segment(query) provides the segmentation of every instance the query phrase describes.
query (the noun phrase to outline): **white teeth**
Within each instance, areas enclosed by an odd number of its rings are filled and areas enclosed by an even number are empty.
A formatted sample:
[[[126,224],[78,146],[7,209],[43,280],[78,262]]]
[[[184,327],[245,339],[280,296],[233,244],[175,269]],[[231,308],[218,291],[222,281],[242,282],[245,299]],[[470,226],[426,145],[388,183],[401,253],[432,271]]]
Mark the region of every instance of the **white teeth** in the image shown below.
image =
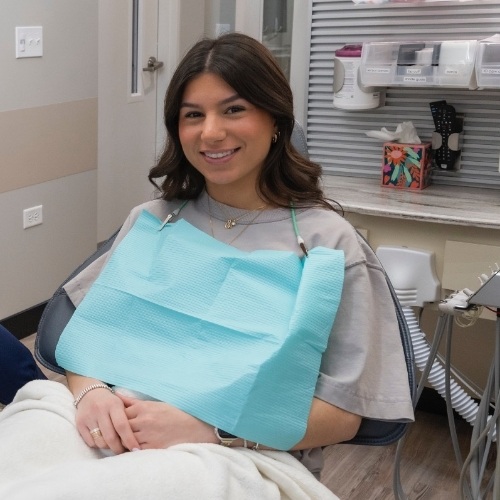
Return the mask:
[[[210,158],[215,159],[219,159],[227,156],[233,153],[235,151],[233,150],[229,150],[231,151],[227,151],[218,153],[211,153],[205,152],[205,155]]]

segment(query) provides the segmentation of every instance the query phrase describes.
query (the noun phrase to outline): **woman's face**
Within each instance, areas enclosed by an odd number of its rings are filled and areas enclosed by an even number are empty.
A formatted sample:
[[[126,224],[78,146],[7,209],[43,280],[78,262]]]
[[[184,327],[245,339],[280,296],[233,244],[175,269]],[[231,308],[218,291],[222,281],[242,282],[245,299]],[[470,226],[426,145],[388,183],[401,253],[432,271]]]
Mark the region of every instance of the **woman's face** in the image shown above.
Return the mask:
[[[211,73],[203,73],[188,83],[182,97],[179,119],[179,137],[185,155],[189,162],[204,176],[209,194],[220,201],[237,206],[236,199],[251,201],[256,192],[256,184],[259,174],[270,149],[272,138],[276,130],[275,121],[269,113],[255,106],[239,96],[235,90],[219,77]]]

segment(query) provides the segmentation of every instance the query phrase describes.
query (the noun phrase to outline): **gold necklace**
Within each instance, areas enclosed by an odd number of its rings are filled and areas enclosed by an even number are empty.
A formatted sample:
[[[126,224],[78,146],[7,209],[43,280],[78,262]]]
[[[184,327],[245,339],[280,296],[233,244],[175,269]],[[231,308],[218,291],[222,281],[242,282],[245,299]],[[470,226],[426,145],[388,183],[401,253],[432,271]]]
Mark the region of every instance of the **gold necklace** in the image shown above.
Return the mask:
[[[224,225],[225,229],[231,229],[236,225],[239,220],[248,215],[256,211],[260,212],[261,210],[265,208],[265,204],[253,210],[250,210],[244,213],[237,217],[229,217],[225,211],[221,203],[220,203],[215,200],[219,206],[221,211],[227,219]],[[249,222],[250,225],[255,219],[258,215]],[[210,204],[210,196],[209,198],[209,206]],[[209,208],[209,214],[210,212],[210,206]]]
[[[258,212],[233,239],[232,239],[227,243],[230,245],[247,230],[249,226],[253,224],[260,215],[265,205],[260,208],[256,209]],[[236,221],[240,219],[243,215],[247,215],[255,210],[252,210],[247,212],[238,218],[234,219],[228,219],[224,225],[225,229],[230,229],[236,225]],[[214,231],[212,215],[211,211],[210,198],[209,196],[208,200],[208,204],[209,218],[211,231],[211,235],[215,238]],[[228,223],[234,220],[234,223],[228,228]]]

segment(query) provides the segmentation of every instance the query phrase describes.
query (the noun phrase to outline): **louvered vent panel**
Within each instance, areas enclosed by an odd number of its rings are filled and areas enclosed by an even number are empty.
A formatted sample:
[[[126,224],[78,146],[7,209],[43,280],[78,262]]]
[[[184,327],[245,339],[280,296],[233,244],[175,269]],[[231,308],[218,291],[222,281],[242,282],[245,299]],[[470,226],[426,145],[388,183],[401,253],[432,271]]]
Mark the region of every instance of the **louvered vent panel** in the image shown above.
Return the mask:
[[[312,1],[312,12],[307,121],[308,145],[312,159],[322,164],[326,174],[380,178],[382,142],[364,135],[367,130],[378,130],[384,126],[393,131],[402,121],[413,121],[423,142],[429,141],[434,127],[429,107],[430,102],[444,99],[465,117],[461,164],[461,170],[454,172],[436,170],[433,181],[438,184],[484,187],[500,189],[499,157],[500,153],[500,89],[475,90],[429,87],[388,87],[385,106],[367,111],[344,111],[333,108],[333,58],[335,50],[346,44],[371,41],[484,39],[500,31],[500,1],[411,3],[369,4],[356,4],[350,0]]]

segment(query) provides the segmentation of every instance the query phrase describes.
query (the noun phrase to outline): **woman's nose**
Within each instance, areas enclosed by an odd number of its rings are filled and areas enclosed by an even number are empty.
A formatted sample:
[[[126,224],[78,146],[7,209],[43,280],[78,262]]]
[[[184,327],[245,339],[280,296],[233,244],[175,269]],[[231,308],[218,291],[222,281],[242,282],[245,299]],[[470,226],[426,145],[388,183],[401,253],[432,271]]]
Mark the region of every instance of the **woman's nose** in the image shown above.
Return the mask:
[[[219,117],[211,116],[207,115],[205,118],[201,135],[202,140],[208,142],[214,142],[223,140],[226,136],[226,132],[221,119]]]

